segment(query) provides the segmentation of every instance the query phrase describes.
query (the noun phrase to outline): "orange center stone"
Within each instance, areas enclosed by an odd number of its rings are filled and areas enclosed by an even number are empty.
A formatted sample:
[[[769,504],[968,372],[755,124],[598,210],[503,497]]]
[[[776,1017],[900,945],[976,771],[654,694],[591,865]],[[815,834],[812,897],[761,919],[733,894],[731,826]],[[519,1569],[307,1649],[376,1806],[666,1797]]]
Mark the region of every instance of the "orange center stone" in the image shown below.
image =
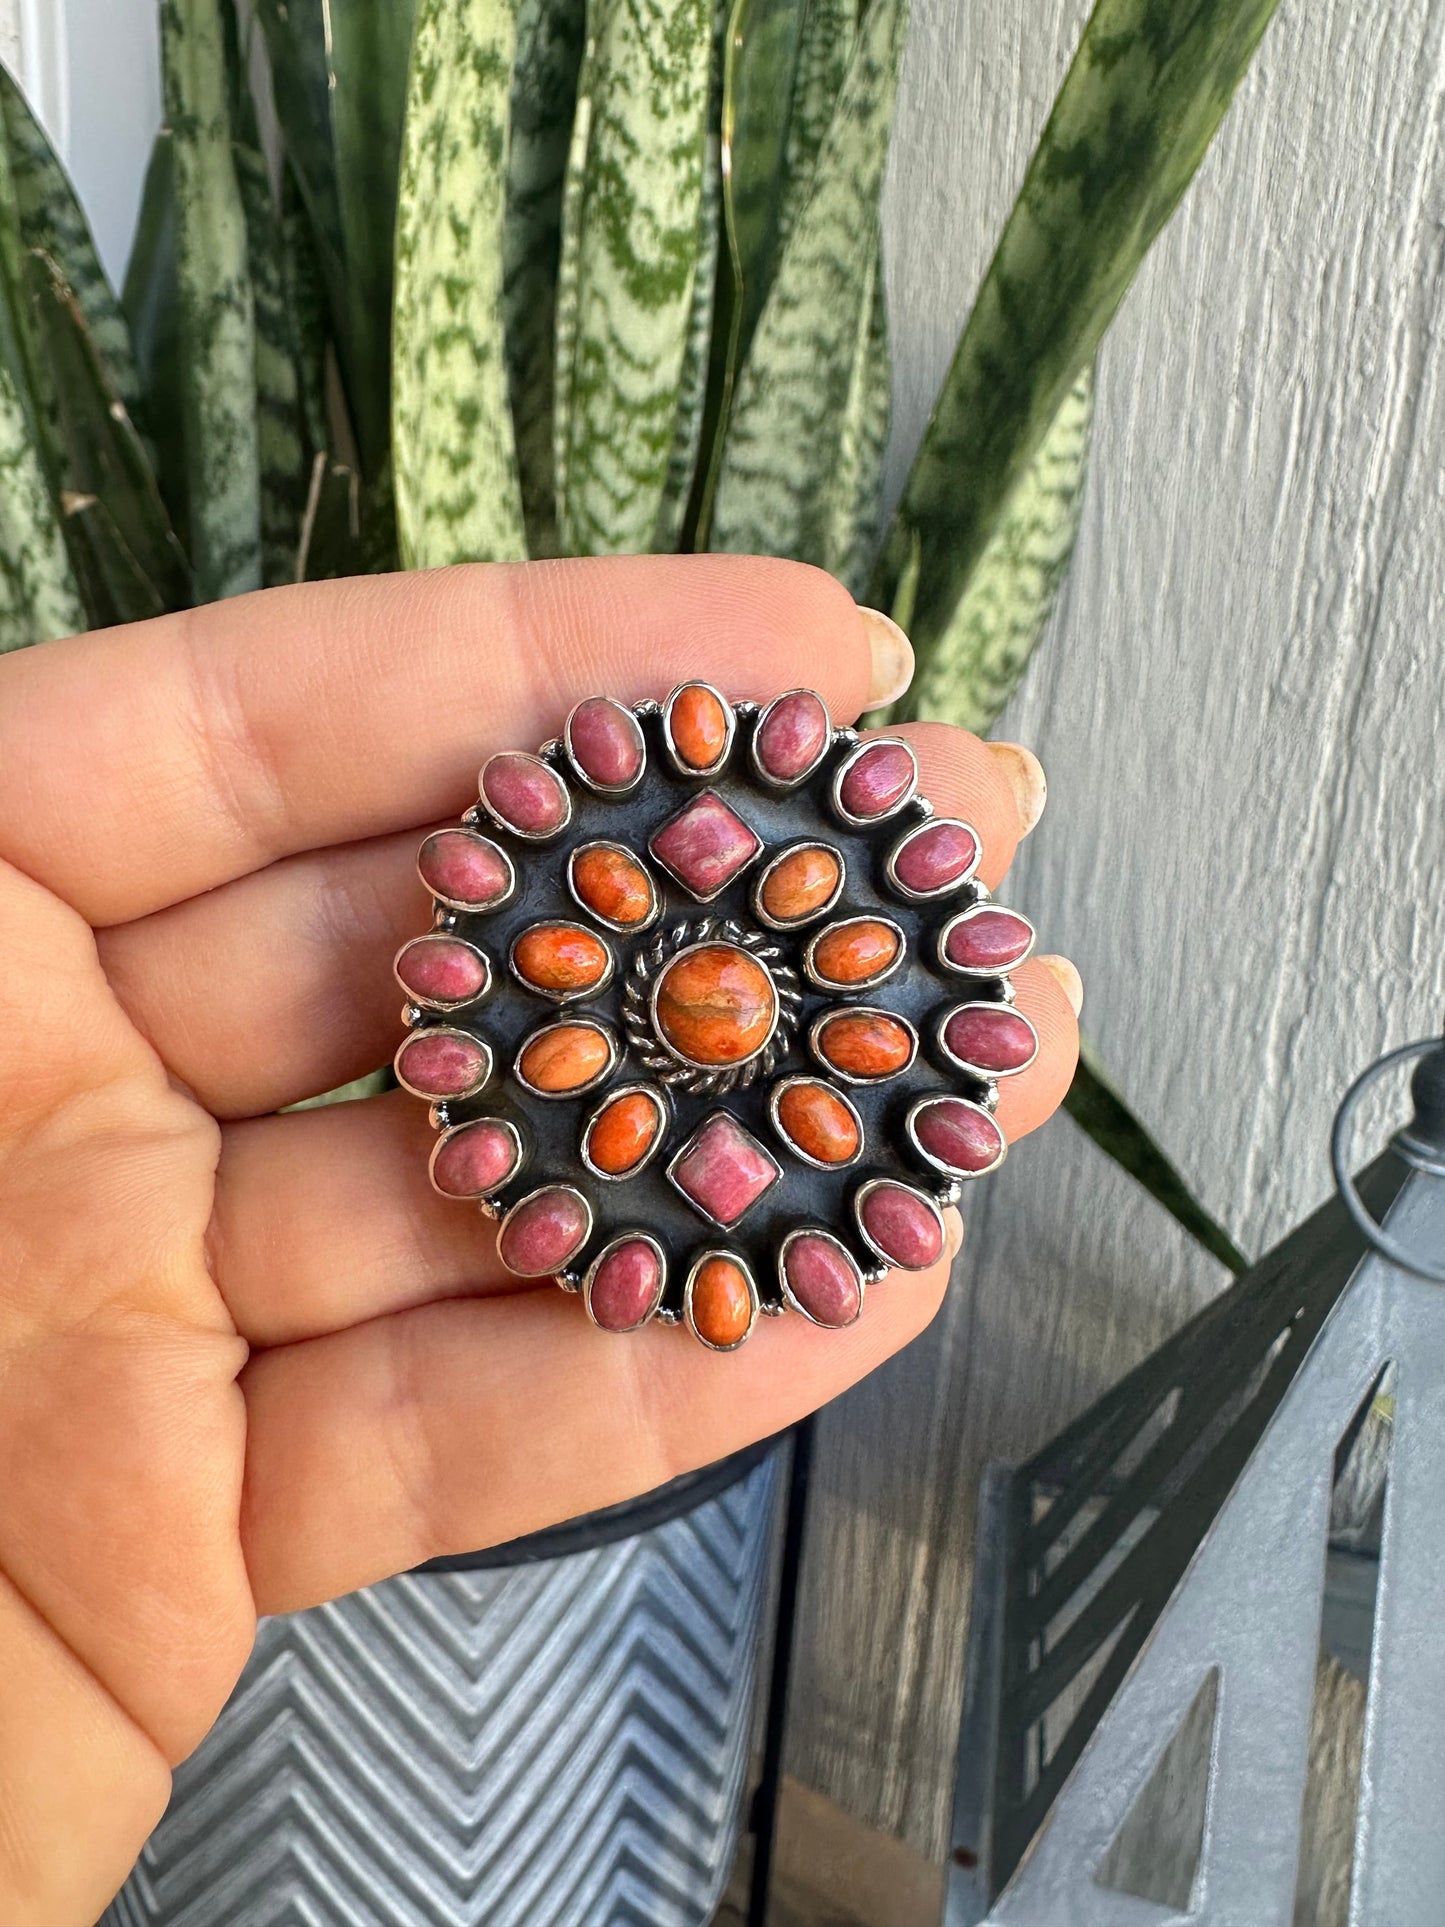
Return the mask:
[[[608,1177],[619,1177],[631,1171],[642,1162],[657,1136],[661,1118],[657,1101],[645,1093],[633,1091],[611,1101],[597,1116],[588,1135],[586,1149],[593,1164]]]
[[[739,1343],[748,1333],[753,1313],[752,1301],[747,1278],[739,1265],[723,1256],[705,1259],[692,1281],[691,1314],[694,1328],[706,1343],[719,1348],[729,1348]]]
[[[515,944],[514,959],[518,973],[526,983],[548,992],[568,993],[592,988],[606,976],[610,959],[606,946],[591,932],[565,924],[541,924],[525,932]]]
[[[855,1116],[836,1094],[819,1081],[789,1085],[778,1099],[778,1119],[790,1140],[807,1156],[824,1165],[843,1165],[854,1157],[859,1149],[860,1137]]]
[[[766,968],[741,948],[727,943],[710,943],[684,951],[667,966],[658,981],[654,1004],[655,1022],[664,1042],[688,1062],[705,1066],[736,1065],[748,1060],[764,1048],[772,1033],[778,1010],[777,991]]]
[[[523,1078],[537,1090],[554,1095],[580,1089],[599,1076],[608,1064],[611,1053],[607,1039],[601,1031],[589,1024],[561,1024],[535,1035],[524,1047],[519,1058],[519,1069]]]
[[[813,948],[812,959],[814,970],[826,983],[846,986],[869,982],[882,976],[897,960],[900,947],[897,931],[880,919],[859,918],[830,927],[819,936]]]
[[[709,770],[722,754],[727,734],[727,717],[717,696],[703,685],[690,685],[679,692],[672,704],[669,716],[669,728],[673,744],[681,760],[693,769]]]
[[[766,876],[761,893],[761,905],[766,914],[780,924],[797,923],[818,912],[830,902],[840,882],[841,864],[836,854],[824,848],[804,847],[788,853],[777,861]]]
[[[632,854],[617,845],[598,844],[578,849],[572,860],[572,883],[578,898],[598,916],[611,923],[630,926],[645,921],[652,909],[652,889],[646,872]]]

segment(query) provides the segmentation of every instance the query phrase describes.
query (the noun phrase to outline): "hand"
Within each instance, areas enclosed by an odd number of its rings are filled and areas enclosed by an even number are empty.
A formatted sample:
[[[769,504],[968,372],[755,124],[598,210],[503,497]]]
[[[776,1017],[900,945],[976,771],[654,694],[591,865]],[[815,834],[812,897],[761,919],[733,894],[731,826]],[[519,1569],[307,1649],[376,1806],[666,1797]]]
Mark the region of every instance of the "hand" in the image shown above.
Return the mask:
[[[868,624],[834,582],[786,563],[702,558],[532,565],[299,588],[40,648],[0,660],[0,1683],[0,1919],[9,1927],[79,1927],[102,1911],[165,1806],[170,1767],[203,1739],[250,1653],[256,1616],[311,1605],[429,1558],[499,1541],[631,1496],[773,1432],[840,1392],[921,1331],[941,1300],[947,1266],[877,1289],[856,1328],[825,1335],[796,1318],[766,1323],[738,1356],[718,1357],[661,1331],[623,1342],[596,1333],[562,1293],[507,1284],[476,1214],[438,1201],[425,1178],[431,1133],[422,1104],[404,1094],[276,1117],[274,1111],[384,1063],[400,1039],[391,955],[426,919],[413,859],[423,831],[468,806],[486,752],[540,741],[583,693],[641,698],[695,673],[749,697],[811,684],[850,720],[895,676],[885,648],[875,677]],[[926,793],[982,830],[990,885],[1006,870],[1023,825],[1006,762],[960,731],[914,728]],[[1000,1102],[1010,1139],[1038,1126],[1060,1102],[1075,1062],[1075,1013],[1051,968],[1034,961],[1016,979],[1044,1047]]]

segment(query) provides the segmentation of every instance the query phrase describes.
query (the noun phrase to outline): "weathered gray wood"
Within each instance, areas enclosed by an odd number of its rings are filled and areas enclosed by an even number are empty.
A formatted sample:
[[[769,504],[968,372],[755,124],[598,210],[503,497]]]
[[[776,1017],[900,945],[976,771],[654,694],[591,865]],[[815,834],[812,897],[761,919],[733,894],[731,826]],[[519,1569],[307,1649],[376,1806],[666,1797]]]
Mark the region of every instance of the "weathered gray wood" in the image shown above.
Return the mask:
[[[1441,457],[1445,416],[1436,333],[1445,263],[1445,2],[1379,10],[1358,0],[1285,1],[1214,152],[1128,301],[1103,355],[1093,481],[1074,578],[1044,651],[1000,732],[1037,743],[1050,772],[1054,806],[1011,881],[1010,894],[1080,966],[1090,993],[1086,1021],[1128,1092],[1243,1243],[1261,1249],[1326,1190],[1325,1131],[1345,1082],[1386,1044],[1434,1030],[1445,1007],[1445,824],[1437,727],[1445,708]],[[975,1492],[986,1459],[1024,1455],[1141,1356],[1222,1281],[1158,1214],[1063,1121],[1020,1151],[972,1204],[967,1251],[947,1310],[927,1339],[824,1418],[789,1769],[860,1817],[941,1854],[959,1702]],[[956,332],[1087,9],[1083,1],[917,0],[890,197],[891,287],[898,358],[898,470],[919,433]]]

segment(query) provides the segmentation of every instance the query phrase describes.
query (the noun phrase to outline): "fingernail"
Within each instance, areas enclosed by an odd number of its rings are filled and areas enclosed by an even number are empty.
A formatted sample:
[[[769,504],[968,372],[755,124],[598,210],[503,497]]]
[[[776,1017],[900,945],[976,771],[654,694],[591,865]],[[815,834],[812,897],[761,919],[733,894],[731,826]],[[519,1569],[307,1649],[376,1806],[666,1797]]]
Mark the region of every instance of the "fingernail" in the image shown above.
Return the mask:
[[[1061,955],[1040,955],[1037,961],[1045,967],[1055,979],[1064,993],[1076,1017],[1081,1014],[1084,1000],[1084,987],[1079,971],[1069,959]]]
[[[1033,752],[1023,745],[1000,741],[991,741],[987,745],[1002,767],[1013,789],[1020,817],[1020,836],[1027,836],[1034,828],[1043,814],[1047,799],[1047,781],[1041,764]]]
[[[962,1246],[964,1235],[964,1225],[960,1212],[954,1207],[948,1207],[942,1212],[945,1234],[945,1244],[947,1255],[950,1261],[957,1256]]]
[[[859,613],[863,620],[871,654],[871,672],[867,708],[883,708],[897,700],[910,686],[914,669],[914,654],[912,646],[904,631],[889,616],[871,608],[860,606]]]

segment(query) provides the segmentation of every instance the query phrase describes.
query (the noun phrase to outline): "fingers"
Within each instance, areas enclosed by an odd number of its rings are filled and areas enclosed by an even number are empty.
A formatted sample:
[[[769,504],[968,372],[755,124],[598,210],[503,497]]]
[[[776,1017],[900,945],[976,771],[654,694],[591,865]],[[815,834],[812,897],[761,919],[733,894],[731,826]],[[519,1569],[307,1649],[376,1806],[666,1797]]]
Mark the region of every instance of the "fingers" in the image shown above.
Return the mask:
[[[432,1305],[253,1358],[245,1376],[250,1438],[241,1532],[259,1612],[300,1609],[433,1557],[504,1541],[648,1490],[782,1429],[864,1376],[923,1329],[941,1302],[948,1265],[892,1278],[870,1291],[861,1319],[845,1332],[822,1332],[797,1317],[763,1321],[740,1353],[713,1355],[678,1331],[654,1326],[624,1339],[597,1332],[562,1293],[550,1289],[497,1299]]]
[[[476,770],[488,749],[541,741],[578,698],[601,689],[633,701],[700,673],[740,695],[761,697],[798,683],[819,688],[838,716],[851,719],[871,700],[873,636],[880,636],[880,675],[897,681],[899,652],[829,576],[797,565],[755,558],[642,558],[483,567],[298,587],[15,653],[0,660],[0,853],[100,925],[130,920],[303,849],[373,836],[455,813],[475,797]]]

